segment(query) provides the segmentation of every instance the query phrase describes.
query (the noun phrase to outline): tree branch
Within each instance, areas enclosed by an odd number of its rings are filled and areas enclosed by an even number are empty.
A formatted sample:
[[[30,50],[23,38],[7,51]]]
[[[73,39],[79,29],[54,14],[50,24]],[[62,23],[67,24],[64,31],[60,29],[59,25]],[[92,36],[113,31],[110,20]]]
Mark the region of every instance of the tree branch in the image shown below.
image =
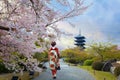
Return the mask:
[[[0,26],[0,30],[4,30],[9,31],[9,28],[8,27]]]
[[[0,26],[0,30],[2,30],[9,31],[10,29],[8,27]],[[12,31],[15,31],[17,29],[15,28],[11,28]]]

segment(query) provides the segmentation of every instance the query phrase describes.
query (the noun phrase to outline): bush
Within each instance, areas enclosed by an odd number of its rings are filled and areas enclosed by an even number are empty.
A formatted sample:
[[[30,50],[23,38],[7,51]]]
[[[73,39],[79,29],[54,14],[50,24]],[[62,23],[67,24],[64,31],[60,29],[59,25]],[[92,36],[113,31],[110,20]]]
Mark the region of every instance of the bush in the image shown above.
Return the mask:
[[[73,58],[69,59],[71,58],[66,58],[65,61],[70,63],[77,64],[79,63],[79,60],[77,58]]]
[[[69,62],[75,64],[77,64],[79,62],[75,59],[69,59]]]
[[[115,76],[119,76],[120,74],[120,66],[117,66],[114,71]]]
[[[36,52],[33,57],[35,58],[40,62],[47,62],[48,60],[48,55],[46,51],[45,51],[42,53]]]
[[[92,68],[95,70],[102,70],[102,68],[104,64],[101,62],[95,62],[92,64]]]
[[[94,60],[85,60],[83,64],[84,66],[88,66],[92,65],[93,61]]]
[[[3,63],[0,63],[0,73],[6,73],[10,72],[5,66]]]

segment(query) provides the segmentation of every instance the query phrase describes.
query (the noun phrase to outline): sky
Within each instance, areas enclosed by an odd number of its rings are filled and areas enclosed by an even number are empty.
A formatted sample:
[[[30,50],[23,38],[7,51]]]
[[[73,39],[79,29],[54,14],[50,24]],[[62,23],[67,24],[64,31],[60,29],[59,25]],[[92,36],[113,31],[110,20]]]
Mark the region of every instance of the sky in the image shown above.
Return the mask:
[[[61,48],[59,49],[64,49],[68,48],[75,47],[74,42],[74,37],[78,35],[79,33],[79,28],[81,31],[81,35],[85,36],[86,38],[86,45],[87,45],[94,41],[95,42],[107,42],[109,41],[113,43],[114,44],[120,45],[120,9],[119,11],[120,7],[120,0],[86,0],[85,3],[85,5],[89,4],[88,5],[92,3],[92,4],[82,15],[75,17],[68,21],[62,21],[58,23],[58,28],[67,33],[69,33],[73,34],[72,36],[68,36],[62,35],[60,39],[60,40],[57,41],[57,46]],[[70,24],[68,23],[72,23],[72,25]]]

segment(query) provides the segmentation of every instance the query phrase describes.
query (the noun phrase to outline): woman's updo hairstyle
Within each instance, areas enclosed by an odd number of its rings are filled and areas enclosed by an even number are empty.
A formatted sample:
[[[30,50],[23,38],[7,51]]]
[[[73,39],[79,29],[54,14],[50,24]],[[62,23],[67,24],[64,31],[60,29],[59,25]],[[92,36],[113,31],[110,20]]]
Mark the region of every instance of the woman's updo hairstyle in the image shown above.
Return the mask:
[[[56,44],[56,42],[54,40],[52,43],[51,41],[51,45],[53,48]]]

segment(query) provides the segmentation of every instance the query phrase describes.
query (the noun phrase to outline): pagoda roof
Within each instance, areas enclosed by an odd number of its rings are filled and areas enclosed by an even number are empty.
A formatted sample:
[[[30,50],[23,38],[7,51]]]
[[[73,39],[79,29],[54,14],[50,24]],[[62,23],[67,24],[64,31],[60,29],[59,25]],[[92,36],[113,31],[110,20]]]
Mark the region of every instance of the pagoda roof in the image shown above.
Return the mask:
[[[75,45],[85,45],[85,43],[75,43]]]
[[[82,39],[80,38],[85,39],[85,37],[80,35],[79,35],[74,38],[78,39]]]
[[[82,39],[83,40],[79,39],[76,39],[75,42],[86,42],[86,41]]]

